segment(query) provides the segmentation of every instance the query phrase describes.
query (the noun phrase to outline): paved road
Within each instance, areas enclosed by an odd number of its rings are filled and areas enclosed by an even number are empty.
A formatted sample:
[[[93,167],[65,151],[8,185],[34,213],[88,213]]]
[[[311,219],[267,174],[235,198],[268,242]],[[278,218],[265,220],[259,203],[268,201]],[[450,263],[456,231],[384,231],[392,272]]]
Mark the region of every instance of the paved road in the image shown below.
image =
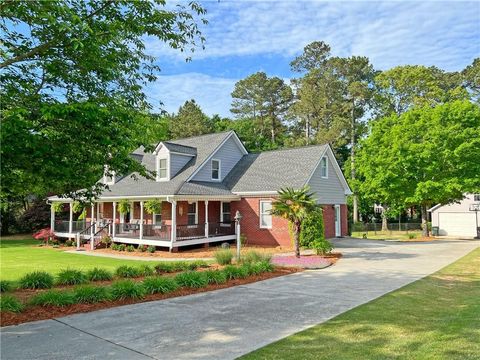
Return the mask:
[[[427,275],[454,261],[479,246],[479,241],[441,241],[429,243],[401,243],[361,240],[342,239],[336,241],[336,245],[344,254],[344,258],[336,265],[323,270],[306,272],[223,290],[161,301],[131,305],[44,321],[3,328],[1,334],[1,359],[124,359],[128,360],[163,359],[232,359],[296,332],[327,320],[341,313]]]

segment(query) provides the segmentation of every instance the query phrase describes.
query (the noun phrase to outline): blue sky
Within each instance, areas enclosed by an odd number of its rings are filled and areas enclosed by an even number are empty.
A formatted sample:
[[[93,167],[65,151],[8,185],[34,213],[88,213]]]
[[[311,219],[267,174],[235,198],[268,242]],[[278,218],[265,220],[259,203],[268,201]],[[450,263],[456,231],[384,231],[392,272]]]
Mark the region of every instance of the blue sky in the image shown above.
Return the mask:
[[[236,81],[258,71],[264,71],[270,76],[278,76],[287,80],[295,76],[290,70],[289,63],[297,55],[301,53],[304,46],[313,41],[323,40],[331,46],[333,55],[340,56],[356,55],[369,57],[374,66],[381,70],[404,64],[434,65],[449,71],[461,70],[480,55],[480,2],[442,1],[330,1],[269,1],[222,0],[201,2],[207,10],[208,25],[200,27],[207,41],[205,50],[198,49],[192,56],[192,62],[185,62],[185,55],[168,48],[163,43],[149,39],[145,40],[147,52],[158,57],[158,63],[162,69],[158,80],[147,88],[148,98],[157,109],[159,100],[163,102],[163,109],[172,112],[187,100],[194,98],[208,115],[218,114],[230,117],[231,92]]]

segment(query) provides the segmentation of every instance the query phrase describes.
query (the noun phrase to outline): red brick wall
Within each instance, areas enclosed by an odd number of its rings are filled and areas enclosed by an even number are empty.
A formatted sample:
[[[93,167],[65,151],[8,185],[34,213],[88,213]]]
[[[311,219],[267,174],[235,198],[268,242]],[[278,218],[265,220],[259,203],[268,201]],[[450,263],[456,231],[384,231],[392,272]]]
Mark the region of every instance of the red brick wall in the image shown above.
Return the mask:
[[[241,221],[241,233],[247,237],[247,243],[250,244],[274,246],[291,246],[292,242],[288,228],[288,221],[282,218],[276,217],[272,217],[272,229],[261,229],[259,225],[259,208],[260,200],[274,200],[271,198],[255,198],[243,198],[239,201],[232,202],[231,204],[232,217],[234,216],[237,210],[239,210],[243,217]]]
[[[341,206],[340,204],[341,210],[341,235],[344,236],[348,236],[348,208],[346,204],[342,204]]]
[[[335,219],[334,207],[331,205],[322,205],[323,209],[324,226],[325,232],[325,238],[331,238],[335,237],[335,223],[334,219]]]

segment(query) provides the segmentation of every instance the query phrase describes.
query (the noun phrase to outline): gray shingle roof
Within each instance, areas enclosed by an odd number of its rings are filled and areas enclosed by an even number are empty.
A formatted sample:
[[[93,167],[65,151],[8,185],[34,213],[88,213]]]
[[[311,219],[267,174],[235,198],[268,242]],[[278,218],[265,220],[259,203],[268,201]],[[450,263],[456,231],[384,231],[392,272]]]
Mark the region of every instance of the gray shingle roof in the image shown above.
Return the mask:
[[[277,191],[281,188],[287,187],[300,188],[305,184],[316,167],[322,155],[326,149],[327,145],[316,145],[289,149],[270,151],[254,154],[248,154],[237,164],[224,181],[226,185],[233,193],[240,192],[246,192]]]
[[[124,177],[101,194],[105,197],[116,196],[203,195],[231,195],[238,192],[262,192],[277,191],[281,188],[286,187],[301,188],[312,174],[327,146],[321,145],[264,152],[255,154],[247,154],[238,162],[222,183],[193,181],[185,182],[232,132],[225,132],[163,142],[169,150],[195,155],[176,176],[169,181],[158,182],[153,179],[147,179],[136,174]],[[155,156],[151,153],[145,153],[143,148],[139,148],[131,154],[149,170],[155,171]]]

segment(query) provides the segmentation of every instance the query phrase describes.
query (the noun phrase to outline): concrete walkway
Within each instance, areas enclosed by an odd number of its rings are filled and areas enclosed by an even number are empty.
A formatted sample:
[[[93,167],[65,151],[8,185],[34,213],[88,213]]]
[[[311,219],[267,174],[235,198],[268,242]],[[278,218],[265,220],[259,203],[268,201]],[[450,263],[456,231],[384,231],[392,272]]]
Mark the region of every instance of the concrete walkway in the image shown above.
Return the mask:
[[[337,249],[344,253],[344,258],[335,265],[324,270],[304,272],[247,285],[200,294],[154,302],[131,305],[44,321],[3,328],[1,335],[1,359],[143,359],[232,359],[306,328],[325,321],[347,310],[369,301],[438,270],[468,253],[479,246],[479,241],[437,241],[429,243],[389,243],[378,241],[344,239],[335,241]]]

